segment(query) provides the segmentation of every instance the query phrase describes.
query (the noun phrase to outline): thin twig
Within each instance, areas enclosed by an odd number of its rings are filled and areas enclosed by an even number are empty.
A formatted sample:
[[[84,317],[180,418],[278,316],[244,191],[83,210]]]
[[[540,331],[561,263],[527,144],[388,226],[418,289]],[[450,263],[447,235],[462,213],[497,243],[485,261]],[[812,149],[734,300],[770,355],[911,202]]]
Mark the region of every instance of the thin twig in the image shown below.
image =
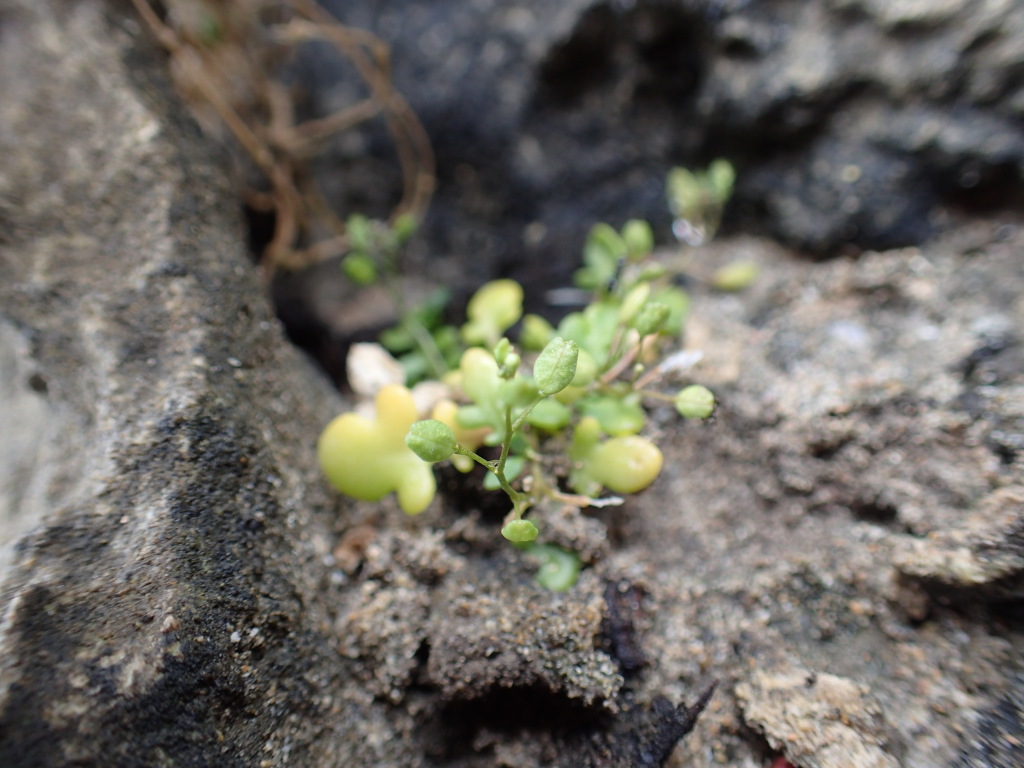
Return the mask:
[[[317,39],[327,40],[352,62],[370,91],[370,97],[325,117],[295,124],[293,99],[286,88],[268,75],[261,63],[250,62],[250,89],[264,100],[260,105],[233,104],[209,74],[218,73],[216,61],[211,62],[206,51],[159,17],[147,0],[130,0],[142,19],[172,58],[172,67],[182,89],[196,93],[213,111],[268,180],[269,192],[246,191],[246,199],[258,210],[276,212],[274,233],[261,258],[261,268],[268,279],[278,267],[299,268],[345,251],[344,227],[313,183],[305,184],[301,161],[307,160],[326,139],[382,113],[393,137],[403,174],[403,196],[391,215],[392,222],[405,212],[422,221],[433,192],[435,175],[433,152],[427,134],[413,111],[392,86],[388,45],[371,33],[341,25],[312,0],[291,0],[284,5],[296,15],[290,20],[269,28],[278,38],[292,44]],[[336,234],[297,251],[296,240],[311,227],[313,218]],[[241,107],[265,109],[267,118],[246,117]],[[248,28],[237,38],[255,39]]]

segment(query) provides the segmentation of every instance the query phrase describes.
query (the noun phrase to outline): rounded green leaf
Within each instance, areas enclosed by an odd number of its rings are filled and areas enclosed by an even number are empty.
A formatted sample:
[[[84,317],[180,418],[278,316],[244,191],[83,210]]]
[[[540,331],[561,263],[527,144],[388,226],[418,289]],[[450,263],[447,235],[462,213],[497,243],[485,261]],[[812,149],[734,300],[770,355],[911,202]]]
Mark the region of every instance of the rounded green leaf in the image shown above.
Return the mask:
[[[420,514],[430,503],[436,494],[436,482],[430,467],[425,464],[420,464],[427,472],[411,472],[401,476],[396,481],[396,495],[399,506],[406,514],[413,515]]]
[[[752,285],[757,279],[759,272],[759,267],[756,263],[745,260],[738,260],[730,263],[717,270],[712,277],[711,281],[714,288],[723,291],[740,291]]]
[[[690,170],[680,167],[674,167],[669,173],[667,179],[667,187],[670,209],[675,217],[687,219],[694,215],[700,205],[702,194],[701,182]]]
[[[455,417],[458,426],[465,429],[477,429],[483,427],[488,426],[488,415],[481,407],[473,405],[460,406]]]
[[[516,479],[522,472],[526,465],[525,457],[512,455],[507,459],[504,470],[505,479],[510,482]],[[484,476],[482,483],[484,489],[490,491],[496,491],[501,489],[501,484],[496,474],[492,472],[487,472]]]
[[[691,385],[680,390],[675,399],[675,407],[678,413],[685,418],[695,418],[704,419],[709,417],[715,409],[715,399],[713,393],[705,387],[700,385]]]
[[[645,304],[650,294],[650,284],[647,282],[640,282],[630,290],[623,300],[619,312],[619,318],[622,322],[627,323],[633,319]]]
[[[555,335],[555,331],[549,322],[541,316],[534,314],[526,314],[523,319],[519,341],[523,348],[532,351],[540,351]]]
[[[348,278],[358,285],[364,286],[372,284],[377,278],[377,268],[372,258],[362,251],[354,251],[344,258],[341,264],[342,271]]]
[[[569,385],[575,376],[579,353],[579,348],[576,342],[556,336],[544,349],[538,357],[534,365],[534,378],[540,394],[545,396],[555,394]]]
[[[708,169],[707,173],[719,203],[725,203],[731,196],[735,179],[735,171],[731,163],[727,160],[720,158],[712,162]]]
[[[523,289],[518,283],[510,279],[499,279],[485,284],[471,298],[467,307],[468,322],[462,328],[463,340],[470,344],[496,344],[504,331],[518,321],[522,315]]]
[[[689,311],[690,305],[690,299],[688,295],[683,289],[673,286],[668,286],[652,295],[651,299],[669,307],[669,316],[662,329],[666,333],[673,336],[677,335],[681,332],[684,320]]]
[[[501,532],[503,537],[515,543],[523,543],[535,540],[539,534],[539,530],[531,521],[523,519],[517,519],[511,521],[503,527]]]
[[[584,261],[592,266],[600,264],[602,268],[612,269],[617,259],[626,253],[627,245],[620,234],[611,226],[601,221],[590,228],[584,247]]]
[[[634,260],[639,259],[653,251],[654,243],[653,233],[650,224],[643,220],[632,219],[626,222],[622,230],[622,237],[626,244],[630,257]]]
[[[500,379],[498,375],[498,366],[493,356],[480,347],[473,347],[464,352],[460,362],[461,382],[463,390],[470,399],[477,403],[484,401],[493,396],[500,384]]]
[[[392,225],[392,229],[398,244],[402,245],[409,241],[414,235],[418,229],[419,223],[416,217],[410,213],[403,213],[397,217]]]
[[[581,347],[577,361],[576,372],[571,383],[575,387],[584,387],[593,382],[597,377],[599,371],[597,363],[592,355]]]
[[[635,278],[639,282],[650,282],[659,279],[667,274],[669,270],[665,265],[655,262],[644,263]]]
[[[535,544],[528,548],[527,553],[538,561],[540,566],[535,577],[537,582],[542,586],[553,591],[565,591],[571,588],[577,582],[582,565],[579,555],[573,552],[551,544]]]
[[[520,377],[504,381],[498,391],[502,403],[517,408],[525,407],[535,402],[537,398],[538,392],[536,385],[533,381]]]
[[[570,422],[572,413],[568,407],[554,399],[545,399],[536,405],[526,418],[528,424],[549,432],[555,432],[563,428]]]
[[[584,246],[583,257],[585,266],[576,272],[574,279],[579,287],[593,289],[603,289],[616,273],[619,258],[626,255],[627,245],[619,233],[607,223],[598,223],[591,228]]]
[[[436,488],[432,469],[415,455],[405,443],[405,437],[416,420],[416,405],[410,392],[403,386],[392,384],[384,387],[375,398],[376,412],[375,419],[353,412],[342,414],[326,426],[317,443],[317,454],[324,472],[332,485],[346,495],[375,502],[395,490],[398,495],[399,505],[408,515],[423,512],[433,499]]]
[[[410,333],[408,329],[400,325],[384,330],[379,336],[380,343],[392,353],[400,353],[405,352],[415,347],[415,340]]]
[[[591,416],[584,416],[576,426],[573,436],[573,440],[570,450],[570,458],[577,460],[585,457],[599,442],[601,435],[601,426],[597,419]]]
[[[515,377],[521,364],[521,358],[517,353],[513,352],[505,357],[499,369],[499,376],[504,379],[511,379]]]
[[[499,366],[502,366],[510,353],[515,352],[511,342],[507,337],[503,337],[497,344],[494,349],[493,353],[495,360]]]
[[[594,480],[616,493],[635,493],[647,487],[659,475],[663,461],[663,457],[659,449],[651,441],[637,435],[615,437],[600,444],[590,452],[584,463],[586,471]]]
[[[348,219],[346,223],[346,233],[350,247],[354,250],[366,251],[371,249],[373,245],[373,240],[372,225],[368,218],[361,214],[353,214]]]
[[[651,301],[644,304],[634,319],[633,326],[642,337],[662,330],[670,316],[670,308],[664,303]]]
[[[646,414],[637,397],[633,396],[622,397],[608,396],[601,395],[587,398],[579,403],[579,410],[585,415],[597,419],[603,431],[612,436],[636,434],[643,428],[646,420]]]
[[[405,439],[406,444],[421,460],[431,463],[442,461],[450,457],[457,447],[457,442],[454,434],[448,426],[436,419],[418,421],[412,424]]]
[[[600,367],[607,362],[610,348],[621,329],[619,314],[620,309],[619,302],[609,300],[594,301],[581,312],[569,313],[559,325],[558,334],[564,338],[573,340],[583,349],[588,350]]]

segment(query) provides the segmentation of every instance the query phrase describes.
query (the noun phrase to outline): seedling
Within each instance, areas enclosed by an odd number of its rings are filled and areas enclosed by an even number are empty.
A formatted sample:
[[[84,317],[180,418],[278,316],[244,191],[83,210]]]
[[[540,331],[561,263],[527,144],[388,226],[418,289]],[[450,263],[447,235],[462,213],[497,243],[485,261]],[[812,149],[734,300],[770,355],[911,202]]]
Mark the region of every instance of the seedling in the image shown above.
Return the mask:
[[[707,419],[715,410],[715,398],[707,388],[694,384],[670,393],[663,390],[664,381],[700,358],[690,351],[662,357],[666,343],[679,337],[689,305],[688,295],[673,282],[671,272],[652,255],[653,235],[647,222],[630,220],[619,230],[602,223],[593,228],[584,247],[584,265],[574,276],[578,286],[592,291],[592,301],[580,311],[569,313],[555,326],[537,315],[522,316],[523,288],[509,279],[485,284],[468,303],[466,323],[459,329],[425,321],[440,315],[411,311],[389,335],[406,337],[385,339],[393,350],[422,354],[428,348],[416,334],[459,340],[463,347],[456,366],[448,364],[432,377],[443,384],[446,395],[418,418],[411,391],[394,384],[378,394],[376,420],[347,414],[331,422],[320,441],[320,457],[330,480],[344,493],[372,501],[396,490],[401,508],[413,514],[427,508],[436,490],[429,465],[447,460],[464,472],[478,464],[487,471],[484,487],[504,491],[512,505],[500,531],[505,538],[524,549],[541,564],[538,579],[551,589],[566,589],[574,583],[581,564],[576,554],[539,542],[545,506],[556,502],[579,508],[622,504],[622,495],[641,492],[657,478],[665,461],[659,448],[644,432],[650,406],[669,404],[685,419]],[[706,234],[714,231],[732,180],[730,167],[718,164],[705,174],[673,175],[669,181],[675,214]],[[504,334],[522,319],[518,345]],[[438,357],[451,360],[451,345]]]
[[[699,245],[711,239],[717,232],[725,205],[731,195],[735,179],[735,173],[730,162],[720,159],[711,163],[707,170],[694,172],[684,168],[673,168],[668,176],[667,185],[669,207],[674,216],[673,231],[677,239],[690,245]]]

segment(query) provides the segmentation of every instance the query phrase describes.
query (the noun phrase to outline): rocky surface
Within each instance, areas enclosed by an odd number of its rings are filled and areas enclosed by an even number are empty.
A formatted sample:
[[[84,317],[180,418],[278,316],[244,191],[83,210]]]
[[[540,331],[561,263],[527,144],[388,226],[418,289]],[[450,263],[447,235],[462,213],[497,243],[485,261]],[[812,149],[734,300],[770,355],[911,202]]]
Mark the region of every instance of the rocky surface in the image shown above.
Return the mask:
[[[707,0],[436,1],[334,2],[324,3],[345,21],[374,31],[393,44],[394,78],[432,134],[438,158],[439,192],[429,225],[432,256],[475,254],[467,268],[474,284],[498,271],[556,282],[567,280],[584,231],[597,219],[617,224],[633,216],[656,221],[668,235],[662,182],[670,165],[702,166],[718,155],[727,157],[739,167],[738,193],[728,222],[733,229],[769,234],[804,251],[828,256],[847,249],[884,248],[915,244],[950,225],[950,210],[1005,211],[1021,204],[1024,157],[1024,5],[1006,0],[919,2],[824,0],[819,2]],[[351,135],[318,165],[322,181],[340,205],[386,212],[395,178],[379,172],[392,153],[385,133],[370,130]],[[321,50],[299,62],[299,75],[310,91],[310,110],[318,114],[353,102],[360,92],[344,65]]]
[[[541,591],[496,532],[501,514],[451,482],[430,510],[416,519],[392,504],[352,504],[330,496],[316,470],[312,444],[321,426],[345,404],[284,338],[245,251],[236,196],[224,169],[168,90],[164,62],[124,6],[86,1],[4,0],[0,5],[0,765],[762,766],[780,754],[801,767],[842,768],[841,740],[864,764],[908,768],[1014,766],[1023,737],[1021,467],[1024,466],[1024,225],[1014,214],[956,221],[944,238],[916,242],[937,198],[913,196],[914,185],[895,187],[925,220],[880,203],[891,191],[860,158],[849,162],[889,193],[863,196],[865,222],[894,214],[917,246],[813,263],[762,238],[726,237],[693,255],[693,274],[742,255],[761,264],[762,277],[742,296],[695,290],[686,345],[706,354],[693,376],[716,389],[721,405],[714,421],[680,424],[671,411],[655,412],[667,467],[657,484],[623,508],[600,511],[583,522],[552,511],[549,525],[559,540],[580,548],[588,565],[578,586],[562,596]],[[821,202],[798,171],[813,169],[816,146],[858,147],[836,116],[827,141],[762,91],[803,84],[807,116],[834,114],[838,98],[874,96],[887,108],[933,98],[935,109],[953,94],[931,84],[953,67],[939,50],[968,72],[970,125],[995,125],[992,140],[953,152],[958,124],[939,121],[938,149],[907,152],[908,164],[943,155],[958,174],[966,157],[980,158],[978,187],[1013,193],[990,169],[1020,167],[999,137],[1018,111],[1012,45],[1019,4],[828,2],[461,6],[470,21],[501,19],[498,45],[464,32],[468,47],[437,87],[498,100],[478,106],[480,128],[448,114],[443,98],[423,115],[449,146],[491,161],[486,173],[442,160],[469,208],[441,194],[436,224],[454,255],[542,253],[548,232],[567,243],[593,221],[567,201],[628,216],[659,204],[664,159],[714,151],[695,96],[719,85],[737,98],[711,101],[724,148],[740,142],[739,113],[750,113],[746,136],[789,146],[802,210],[779,224],[781,234]],[[806,43],[841,18],[851,30],[833,38],[829,53],[874,39],[901,40],[908,60],[870,57],[871,47],[848,48],[877,81],[863,90],[807,83]],[[386,4],[378,20],[407,27],[422,48],[462,50],[430,35],[454,4],[413,5],[399,18]],[[469,86],[490,59],[544,73],[544,86],[520,91]],[[696,64],[694,81],[676,82],[688,107],[678,116],[658,61]],[[603,138],[649,119],[649,130],[628,134],[648,155],[615,155],[624,144]],[[560,139],[532,118],[545,110],[562,113],[577,128]],[[455,128],[516,142],[520,153],[466,140]],[[758,197],[758,168],[750,164],[739,207]],[[602,170],[575,175],[572,152],[593,155]],[[523,209],[507,209],[486,187],[515,189]],[[490,274],[497,261],[470,261],[464,279]],[[713,76],[728,52],[745,75]],[[554,203],[538,230],[533,198]]]
[[[1004,446],[1022,431],[1021,369],[1011,362],[1022,317],[1021,228],[988,223],[962,229],[955,236],[922,248],[870,254],[809,269],[753,241],[722,242],[708,249],[704,258],[713,261],[741,253],[767,260],[770,275],[742,297],[701,299],[689,329],[690,341],[709,353],[697,377],[713,385],[723,401],[716,424],[692,428],[668,463],[678,474],[649,493],[643,506],[674,511],[628,520],[623,536],[643,541],[651,594],[664,601],[648,652],[658,659],[659,681],[701,679],[709,669],[725,670],[740,683],[796,665],[813,673],[830,673],[867,687],[893,731],[886,749],[906,766],[950,765],[977,724],[974,710],[989,707],[974,697],[1015,696],[1020,613],[1012,593],[1021,546],[1013,518],[1020,513],[1021,454]],[[727,745],[751,723],[713,704],[691,740],[694,764],[757,764]],[[781,749],[797,766],[803,753],[796,743]],[[1014,742],[1006,739],[999,759],[1010,760]],[[776,747],[785,733],[765,731]],[[990,356],[994,335],[1006,341]],[[957,568],[952,553],[975,568]],[[611,556],[629,560],[627,546]]]
[[[358,714],[325,729],[342,676],[319,562],[328,545],[330,503],[315,475],[309,436],[339,403],[309,364],[283,340],[246,253],[235,189],[166,84],[166,64],[130,17],[102,2],[3,2],[0,10],[0,309],[3,469],[0,592],[0,762],[6,766],[110,765],[115,766],[325,764],[339,742],[369,742],[371,702],[348,704]]]
[[[653,698],[612,711],[620,680],[610,659],[596,648],[602,618],[600,592],[518,617],[547,616],[547,633],[497,637],[504,650],[537,659],[490,678],[459,680],[460,669],[486,669],[486,615],[513,623],[522,600],[508,583],[495,587],[501,597],[450,611],[437,586],[452,586],[463,561],[425,521],[385,548],[350,516],[341,518],[316,469],[313,444],[321,426],[344,405],[310,363],[284,340],[245,248],[237,194],[224,172],[225,158],[212,153],[169,88],[165,63],[132,16],[104,3],[10,2],[0,6],[3,105],[0,109],[0,327],[4,431],[0,595],[0,764],[14,766],[103,765],[425,765],[476,750],[516,751],[481,733],[509,719],[492,705],[481,719],[444,708],[459,698],[485,699],[493,687],[525,690],[528,715],[534,688],[563,731],[529,754],[569,754],[576,765],[615,766],[662,763],[701,710]],[[475,642],[456,647],[452,626],[475,631]],[[425,679],[425,641],[439,648]],[[390,517],[371,509],[376,529],[388,530]],[[577,717],[559,717],[578,698]]]
[[[798,669],[785,668],[771,671],[759,670],[735,687],[735,691],[746,721],[764,732],[771,746],[786,753],[792,763],[810,768],[842,765],[851,768],[897,768],[900,763],[886,748],[887,726],[880,706],[872,700],[866,688],[834,675],[818,674]]]

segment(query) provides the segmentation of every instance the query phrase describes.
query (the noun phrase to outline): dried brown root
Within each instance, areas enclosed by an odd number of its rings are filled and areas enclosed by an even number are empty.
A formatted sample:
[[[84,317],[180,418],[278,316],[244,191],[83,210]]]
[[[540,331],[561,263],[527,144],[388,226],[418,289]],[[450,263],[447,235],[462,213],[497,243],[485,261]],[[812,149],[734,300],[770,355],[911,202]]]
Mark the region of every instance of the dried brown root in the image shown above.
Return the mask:
[[[164,0],[168,15],[162,20],[148,0],[131,0],[138,13],[171,58],[171,71],[177,86],[203,127],[214,132],[225,128],[261,174],[269,190],[246,189],[243,197],[255,210],[275,213],[275,232],[260,257],[261,268],[268,280],[277,269],[300,269],[345,252],[348,246],[343,222],[335,215],[305,168],[332,136],[381,115],[393,138],[402,172],[403,194],[391,215],[391,221],[404,214],[422,221],[433,193],[435,181],[434,155],[424,127],[391,82],[389,48],[373,34],[338,23],[313,0],[286,0],[274,11],[284,20],[265,23],[258,3],[207,3],[202,0]],[[272,75],[285,50],[314,40],[327,41],[351,62],[369,91],[369,97],[325,117],[296,123],[292,93]],[[330,232],[316,241],[316,232]]]

